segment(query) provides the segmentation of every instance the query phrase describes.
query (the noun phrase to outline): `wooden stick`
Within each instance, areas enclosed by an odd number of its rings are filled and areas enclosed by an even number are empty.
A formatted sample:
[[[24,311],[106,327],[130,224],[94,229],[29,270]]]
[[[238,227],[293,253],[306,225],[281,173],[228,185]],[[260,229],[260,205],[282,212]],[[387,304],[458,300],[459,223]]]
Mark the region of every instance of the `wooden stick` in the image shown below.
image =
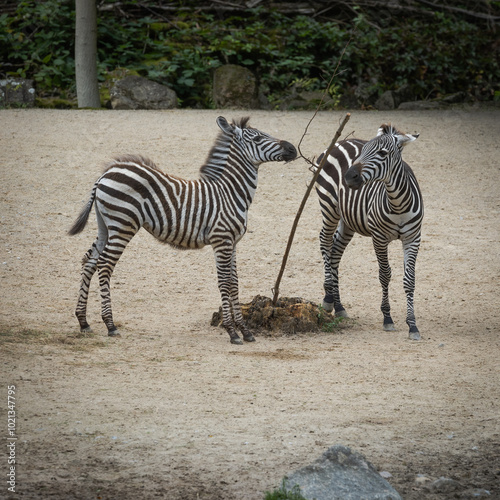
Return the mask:
[[[274,287],[272,290],[273,294],[273,306],[276,306],[279,294],[279,287],[286,265],[297,226],[303,210],[310,193],[315,184],[318,177],[321,171],[328,160],[328,157],[335,147],[336,142],[340,136],[343,129],[350,117],[350,113],[347,113],[342,122],[323,157],[307,189],[297,213],[290,233],[286,250],[282,262],[280,271]]]

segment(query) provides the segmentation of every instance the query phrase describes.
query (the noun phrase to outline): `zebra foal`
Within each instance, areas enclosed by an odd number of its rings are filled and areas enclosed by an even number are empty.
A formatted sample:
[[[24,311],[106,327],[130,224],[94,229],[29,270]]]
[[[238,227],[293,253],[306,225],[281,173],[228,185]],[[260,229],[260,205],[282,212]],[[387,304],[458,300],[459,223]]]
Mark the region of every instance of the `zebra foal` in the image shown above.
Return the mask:
[[[211,244],[215,257],[219,288],[222,302],[223,322],[233,344],[242,344],[235,328],[241,329],[245,341],[255,341],[254,337],[244,323],[239,303],[236,258],[236,245],[246,232],[248,211],[257,187],[258,168],[261,163],[271,161],[292,161],[298,156],[295,148],[290,142],[278,140],[263,132],[248,126],[248,117],[230,125],[224,117],[218,117],[217,123],[221,130],[216,141],[199,173],[199,180],[186,180],[161,172],[152,161],[138,156],[127,156],[114,160],[94,185],[89,200],[69,232],[70,236],[77,234],[84,229],[93,205],[95,210],[98,224],[98,236],[83,258],[80,291],[75,313],[82,332],[91,331],[86,316],[89,287],[94,273],[98,270],[101,299],[101,315],[111,337],[119,334],[112,317],[110,290],[110,279],[115,266],[130,240],[142,227],[159,240],[179,248],[198,249]]]
[[[382,301],[383,325],[385,330],[394,330],[394,324],[391,317],[388,290],[391,274],[388,258],[388,244],[393,240],[400,239],[403,245],[404,257],[404,276],[403,283],[407,301],[407,322],[409,329],[409,339],[420,340],[414,313],[415,265],[421,239],[421,227],[424,213],[422,195],[413,171],[402,159],[402,148],[417,139],[418,135],[403,134],[391,125],[384,124],[379,129],[376,137],[369,141],[351,139],[339,142],[320,174],[316,184],[323,220],[320,236],[320,247],[323,258],[325,275],[323,308],[328,311],[334,310],[336,316],[347,316],[340,299],[338,280],[338,267],[345,249],[355,233],[371,237],[379,265],[379,278],[382,288]],[[323,156],[324,152],[318,159],[318,165]]]

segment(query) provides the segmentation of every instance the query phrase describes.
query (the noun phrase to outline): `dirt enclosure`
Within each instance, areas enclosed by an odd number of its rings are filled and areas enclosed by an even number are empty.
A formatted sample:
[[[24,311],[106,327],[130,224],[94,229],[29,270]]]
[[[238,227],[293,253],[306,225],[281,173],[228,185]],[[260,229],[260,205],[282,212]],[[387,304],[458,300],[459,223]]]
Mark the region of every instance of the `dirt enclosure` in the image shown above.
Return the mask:
[[[97,282],[92,283],[88,316],[95,333],[81,337],[74,315],[82,256],[97,235],[94,214],[83,234],[71,238],[65,233],[81,209],[104,163],[119,154],[136,153],[151,157],[164,171],[194,179],[218,132],[215,117],[238,118],[246,113],[235,111],[171,111],[167,112],[2,110],[0,138],[0,293],[1,435],[7,436],[7,386],[15,385],[16,440],[16,494],[7,491],[7,453],[1,452],[2,498],[14,498],[263,500],[264,492],[278,487],[284,475],[313,461],[333,444],[344,444],[361,453],[381,471],[390,472],[389,482],[407,499],[475,498],[500,498],[500,340],[500,168],[499,164],[500,110],[458,110],[427,112],[354,112],[344,131],[362,138],[373,138],[380,123],[391,122],[407,132],[420,132],[420,138],[405,149],[404,156],[419,178],[426,205],[422,244],[417,263],[415,308],[422,341],[407,341],[401,245],[396,241],[389,246],[392,268],[391,301],[397,332],[383,332],[376,258],[369,238],[354,237],[340,267],[341,293],[351,319],[338,331],[310,334],[258,336],[256,343],[232,346],[226,332],[209,324],[220,303],[212,250],[180,251],[159,243],[143,230],[133,239],[116,268],[112,281],[114,314],[123,337],[109,339],[100,318]],[[271,296],[293,219],[312,174],[301,158],[289,164],[262,164],[257,193],[249,215],[248,232],[238,246],[240,300],[247,303],[257,294]],[[281,294],[321,302],[323,271],[318,239],[321,221],[317,198],[313,192],[301,219],[281,288]],[[311,116],[310,112],[251,112],[251,125],[297,145]],[[315,117],[300,148],[307,157],[318,155],[329,143],[345,113],[325,112]],[[440,476],[456,480],[455,489],[431,491],[428,485]]]

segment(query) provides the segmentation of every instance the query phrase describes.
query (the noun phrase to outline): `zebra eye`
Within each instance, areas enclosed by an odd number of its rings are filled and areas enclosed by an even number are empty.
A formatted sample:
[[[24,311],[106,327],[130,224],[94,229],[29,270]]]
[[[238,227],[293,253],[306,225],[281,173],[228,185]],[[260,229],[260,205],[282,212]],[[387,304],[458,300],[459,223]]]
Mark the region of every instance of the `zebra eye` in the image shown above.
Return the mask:
[[[389,151],[386,149],[383,149],[379,150],[379,153],[382,158],[384,158],[388,155]]]
[[[263,137],[264,136],[258,135],[257,135],[252,138],[253,143],[254,142],[257,143],[261,141]]]

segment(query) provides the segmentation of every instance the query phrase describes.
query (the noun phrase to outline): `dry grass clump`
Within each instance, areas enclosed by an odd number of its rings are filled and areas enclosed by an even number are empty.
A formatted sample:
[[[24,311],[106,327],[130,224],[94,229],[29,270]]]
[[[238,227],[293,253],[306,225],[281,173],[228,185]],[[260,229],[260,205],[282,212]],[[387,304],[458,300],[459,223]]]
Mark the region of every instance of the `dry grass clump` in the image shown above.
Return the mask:
[[[30,329],[20,329],[0,328],[0,345],[7,349],[9,345],[18,344],[23,344],[45,346],[61,346],[79,351],[89,351],[95,348],[103,347],[107,344],[102,337],[94,334],[85,334],[79,333],[70,335],[56,332]]]

